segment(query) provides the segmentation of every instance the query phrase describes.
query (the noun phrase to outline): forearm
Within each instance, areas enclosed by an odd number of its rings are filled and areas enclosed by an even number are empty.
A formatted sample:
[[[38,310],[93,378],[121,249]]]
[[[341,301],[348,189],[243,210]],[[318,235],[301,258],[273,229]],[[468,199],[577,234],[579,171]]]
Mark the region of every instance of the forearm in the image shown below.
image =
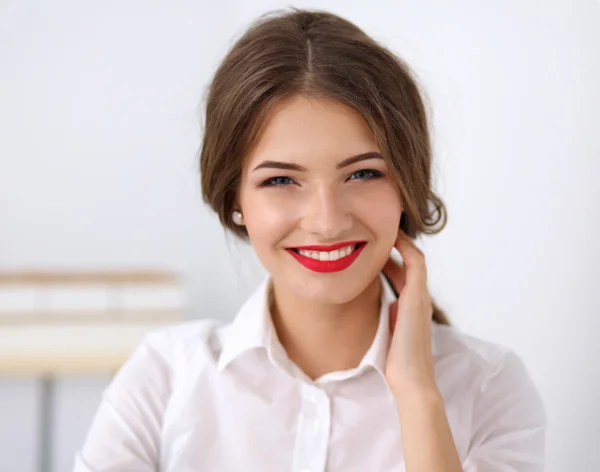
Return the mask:
[[[407,472],[463,472],[460,460],[446,415],[442,396],[437,389],[428,388],[414,391],[407,396],[397,397],[401,424],[402,444]]]

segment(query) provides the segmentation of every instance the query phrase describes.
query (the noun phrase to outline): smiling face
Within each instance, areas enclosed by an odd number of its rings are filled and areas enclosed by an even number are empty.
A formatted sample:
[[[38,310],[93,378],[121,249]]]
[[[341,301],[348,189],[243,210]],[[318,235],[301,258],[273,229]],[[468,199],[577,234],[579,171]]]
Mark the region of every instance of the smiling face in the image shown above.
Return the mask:
[[[402,206],[398,185],[391,176],[372,132],[363,117],[351,107],[332,101],[296,96],[278,104],[272,109],[259,140],[244,164],[238,202],[251,243],[259,259],[272,277],[275,284],[281,284],[301,297],[324,303],[339,304],[349,302],[362,293],[374,281],[389,256],[398,232]]]

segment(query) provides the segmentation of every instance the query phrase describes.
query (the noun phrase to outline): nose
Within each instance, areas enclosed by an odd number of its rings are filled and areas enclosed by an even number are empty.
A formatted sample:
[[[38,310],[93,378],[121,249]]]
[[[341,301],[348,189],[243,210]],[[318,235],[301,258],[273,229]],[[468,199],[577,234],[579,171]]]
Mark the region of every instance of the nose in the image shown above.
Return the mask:
[[[348,203],[343,194],[338,189],[327,187],[322,187],[313,193],[306,202],[306,205],[302,222],[302,229],[307,232],[324,241],[332,241],[342,236],[352,228],[352,217],[348,207]]]

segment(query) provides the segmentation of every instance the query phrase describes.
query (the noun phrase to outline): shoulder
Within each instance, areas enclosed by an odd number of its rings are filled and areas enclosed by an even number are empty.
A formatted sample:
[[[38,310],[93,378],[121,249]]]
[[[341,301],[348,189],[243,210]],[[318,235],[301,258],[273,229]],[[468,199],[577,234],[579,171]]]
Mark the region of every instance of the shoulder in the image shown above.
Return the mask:
[[[543,399],[522,358],[511,348],[467,334],[454,327],[436,325],[432,330],[432,349],[435,344],[436,376],[441,392],[450,411],[449,416],[454,425],[464,424],[464,429],[455,427],[454,431],[461,431],[468,446],[463,452],[463,464],[466,470],[480,470],[493,463],[504,470],[542,471],[544,466],[545,442],[547,416]]]
[[[179,378],[185,378],[188,367],[193,363],[197,368],[202,368],[209,364],[211,358],[217,358],[220,351],[222,332],[228,325],[226,321],[215,319],[202,319],[156,329],[147,333],[142,339],[116,374],[106,391],[106,397],[113,398],[126,396],[137,396],[145,399],[149,394],[161,397],[161,402],[167,400]]]
[[[496,369],[507,357],[516,356],[515,352],[506,346],[486,340],[482,338],[465,333],[458,328],[451,326],[434,324],[432,327],[432,348],[436,359],[451,359],[469,366],[473,370],[481,374],[490,373]]]
[[[224,320],[210,318],[189,321],[154,330],[145,335],[140,346],[153,351],[166,362],[174,367],[180,362],[184,362],[192,357],[202,354],[211,356],[216,355],[220,352],[224,335],[231,323]]]
[[[432,340],[436,362],[442,378],[446,378],[445,385],[447,389],[469,393],[468,397],[473,399],[483,410],[501,402],[531,417],[535,417],[537,422],[541,423],[545,421],[544,405],[540,394],[522,357],[509,347],[467,334],[454,327],[442,325],[435,325],[432,330]]]

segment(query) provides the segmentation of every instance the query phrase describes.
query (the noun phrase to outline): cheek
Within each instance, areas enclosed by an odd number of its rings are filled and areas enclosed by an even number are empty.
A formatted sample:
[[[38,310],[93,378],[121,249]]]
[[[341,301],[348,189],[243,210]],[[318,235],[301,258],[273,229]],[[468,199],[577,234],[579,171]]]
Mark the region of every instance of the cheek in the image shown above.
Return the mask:
[[[246,191],[241,200],[241,205],[244,210],[244,220],[252,245],[258,250],[274,244],[288,233],[293,226],[294,222],[293,213],[289,212],[287,206],[271,192],[260,189]]]
[[[382,185],[373,186],[368,190],[357,196],[353,201],[355,213],[363,222],[367,226],[381,238],[395,240],[398,232],[402,209],[402,205],[399,193],[394,186],[388,183],[382,183]]]

